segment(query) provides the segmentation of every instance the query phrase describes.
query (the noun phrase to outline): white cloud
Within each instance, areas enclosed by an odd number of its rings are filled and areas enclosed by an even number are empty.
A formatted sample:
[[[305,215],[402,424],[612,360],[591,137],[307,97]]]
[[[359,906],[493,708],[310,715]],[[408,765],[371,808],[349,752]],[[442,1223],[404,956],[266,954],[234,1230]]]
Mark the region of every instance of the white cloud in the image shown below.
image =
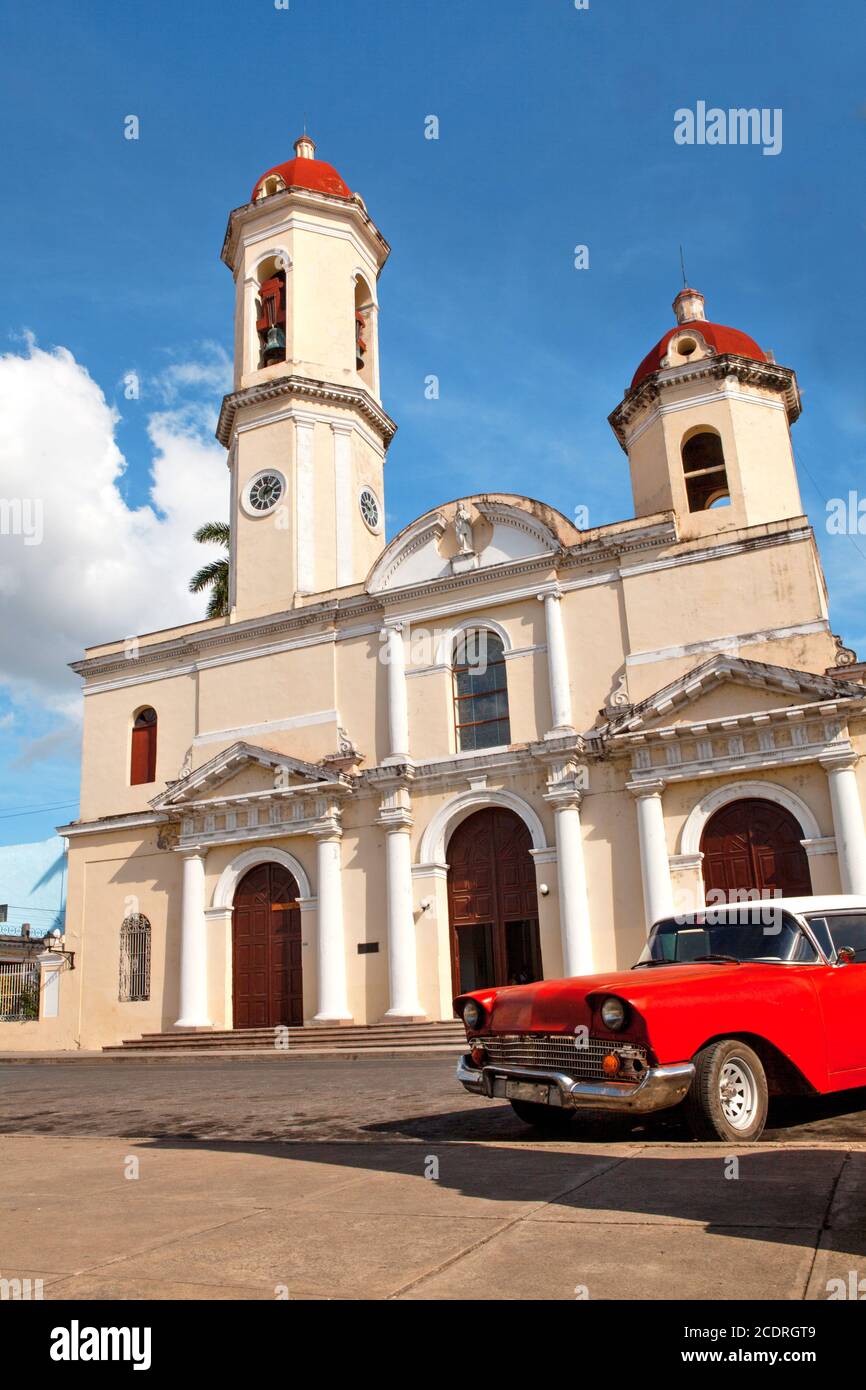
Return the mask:
[[[217,394],[224,394],[232,389],[232,361],[220,343],[205,342],[197,346],[198,356],[194,359],[171,363],[154,382],[157,393],[167,402],[174,402],[181,391],[192,389],[204,389]]]
[[[16,701],[33,697],[52,710],[72,716],[78,709],[78,679],[66,670],[66,663],[82,655],[82,647],[203,617],[203,599],[188,593],[189,577],[205,558],[191,534],[204,520],[225,518],[228,506],[228,480],[224,451],[207,435],[201,407],[152,415],[148,429],[155,450],[150,504],[131,509],[118,488],[127,464],[114,439],[119,417],[84,367],[66,350],[42,351],[31,340],[26,353],[0,356],[0,504],[0,580],[0,682]],[[33,517],[40,506],[43,536],[37,545],[34,525],[23,535],[17,517]]]

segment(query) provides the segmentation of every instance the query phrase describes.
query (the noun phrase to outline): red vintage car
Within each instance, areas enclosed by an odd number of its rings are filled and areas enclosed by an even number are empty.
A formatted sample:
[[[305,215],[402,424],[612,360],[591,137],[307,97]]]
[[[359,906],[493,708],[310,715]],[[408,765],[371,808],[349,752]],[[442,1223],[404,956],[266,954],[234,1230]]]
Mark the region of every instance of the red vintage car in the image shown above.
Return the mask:
[[[458,1062],[457,1079],[473,1094],[508,1099],[521,1120],[549,1131],[566,1131],[580,1111],[651,1112],[681,1105],[694,1138],[755,1141],[765,1127],[769,1095],[822,1094],[866,1086],[866,899],[846,895],[776,900],[719,907],[655,923],[639,960],[631,970],[476,991],[459,996],[454,1005],[466,1028],[469,1050]]]

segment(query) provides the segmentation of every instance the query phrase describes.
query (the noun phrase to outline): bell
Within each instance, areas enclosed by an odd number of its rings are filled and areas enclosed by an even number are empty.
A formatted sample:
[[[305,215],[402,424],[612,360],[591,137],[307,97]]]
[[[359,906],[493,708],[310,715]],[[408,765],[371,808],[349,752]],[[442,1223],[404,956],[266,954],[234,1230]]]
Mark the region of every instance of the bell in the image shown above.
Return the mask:
[[[281,326],[274,324],[269,327],[263,350],[263,360],[265,365],[269,365],[271,362],[284,360],[285,354],[285,336]]]

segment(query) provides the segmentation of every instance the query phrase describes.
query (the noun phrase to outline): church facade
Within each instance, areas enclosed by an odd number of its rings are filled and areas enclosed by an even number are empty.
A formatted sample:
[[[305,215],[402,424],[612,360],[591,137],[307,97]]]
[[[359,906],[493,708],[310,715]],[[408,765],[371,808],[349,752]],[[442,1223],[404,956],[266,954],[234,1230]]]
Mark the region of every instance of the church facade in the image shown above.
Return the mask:
[[[654,919],[735,894],[866,892],[863,749],[866,696],[863,667],[831,632],[821,561],[800,500],[790,432],[801,408],[796,377],[744,333],[707,320],[702,295],[684,288],[674,300],[675,321],[645,358],[609,419],[631,473],[634,517],[583,531],[556,510],[528,497],[487,492],[436,505],[387,542],[383,533],[385,456],[396,428],[380,400],[377,283],[390,249],[362,202],[305,136],[229,218],[222,255],[235,281],[234,386],[218,417],[231,480],[230,614],[91,648],[78,663],[85,709],[80,820],[60,828],[70,847],[66,939],[42,962],[55,1005],[37,1021],[0,1025],[0,1048],[94,1048],[152,1032],[447,1019],[459,990],[630,966]]]

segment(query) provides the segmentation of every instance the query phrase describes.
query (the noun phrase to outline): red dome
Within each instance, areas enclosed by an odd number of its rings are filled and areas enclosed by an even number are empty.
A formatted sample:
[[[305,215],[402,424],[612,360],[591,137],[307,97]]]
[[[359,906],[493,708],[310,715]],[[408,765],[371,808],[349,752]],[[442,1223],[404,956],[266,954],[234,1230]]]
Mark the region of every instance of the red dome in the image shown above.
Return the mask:
[[[271,168],[262,175],[254,186],[250,201],[254,201],[266,179],[273,176],[279,177],[285,187],[294,186],[347,199],[352,197],[351,191],[333,166],[314,157],[315,145],[308,137],[303,137],[294,145],[297,153],[295,158]]]
[[[662,359],[667,352],[669,342],[675,335],[692,331],[700,337],[719,354],[731,353],[761,361],[766,361],[766,355],[751,337],[737,329],[712,323],[702,319],[685,320],[668,330],[640,364],[631,382],[631,389],[635,388],[640,382],[660,368]]]

